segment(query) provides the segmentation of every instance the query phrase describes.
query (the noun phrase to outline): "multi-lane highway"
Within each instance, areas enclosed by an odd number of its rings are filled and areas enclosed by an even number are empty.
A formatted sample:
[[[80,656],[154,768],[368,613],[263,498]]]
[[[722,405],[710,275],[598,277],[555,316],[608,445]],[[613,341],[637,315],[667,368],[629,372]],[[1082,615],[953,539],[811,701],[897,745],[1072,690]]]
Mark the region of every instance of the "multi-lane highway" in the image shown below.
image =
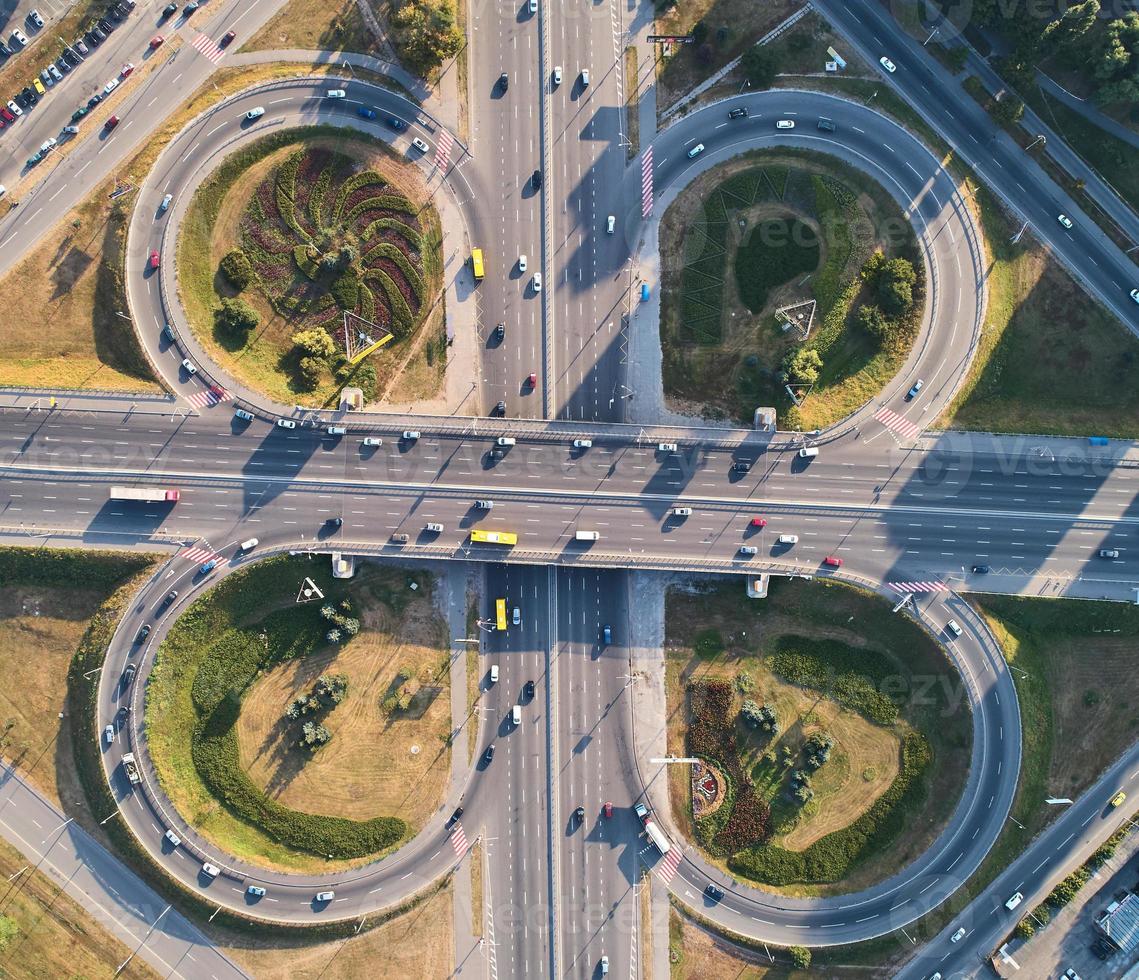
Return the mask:
[[[1136,579],[1135,454],[1062,441],[919,434],[952,398],[969,366],[983,318],[984,260],[972,217],[937,158],[897,125],[867,107],[811,92],[752,93],[690,113],[653,140],[656,199],[664,202],[703,168],[748,149],[785,145],[833,153],[877,179],[907,210],[921,244],[930,286],[924,329],[904,369],[879,397],[836,428],[809,438],[732,430],[639,429],[619,425],[628,396],[626,319],[641,232],[642,167],[625,163],[621,50],[630,12],[613,3],[473,10],[469,148],[402,97],[354,80],[342,105],[321,98],[325,80],[291,80],[238,93],[177,134],[143,184],[129,234],[127,274],[131,312],[149,357],[180,402],[203,394],[203,378],[226,386],[257,418],[241,423],[223,405],[188,413],[108,402],[94,411],[0,409],[0,526],[12,533],[66,533],[93,544],[172,540],[208,546],[224,560],[217,576],[242,565],[235,542],[256,535],[262,552],[291,549],[490,561],[486,589],[519,609],[519,623],[487,640],[476,759],[456,825],[441,812],[416,839],[380,863],[334,876],[274,875],[219,855],[171,810],[148,767],[139,728],[145,675],[168,624],[211,579],[195,579],[193,562],[174,560],[125,618],[104,673],[100,711],[123,732],[106,759],[126,819],[175,879],[253,915],[296,921],[348,917],[389,905],[453,866],[476,834],[486,840],[492,964],[496,973],[592,975],[602,955],[621,973],[639,974],[636,887],[642,866],[653,861],[629,809],[642,795],[630,738],[628,618],[620,569],[634,566],[835,575],[877,585],[921,580],[1015,592],[1030,574],[1053,576],[1075,594],[1123,590]],[[429,142],[426,156],[409,151],[461,217],[445,230],[460,253],[483,248],[488,277],[476,285],[467,264],[448,267],[460,303],[473,304],[482,412],[504,400],[510,420],[347,417],[348,436],[329,436],[318,421],[283,430],[274,419],[301,416],[235,384],[204,358],[176,301],[174,238],[193,189],[228,152],[272,129],[315,121],[360,127],[405,149],[412,134]],[[739,932],[780,942],[844,943],[890,931],[944,900],[981,861],[1010,807],[1020,752],[1016,695],[992,636],[954,594],[925,608],[921,622],[947,644],[964,677],[974,715],[973,761],[965,794],[948,826],[924,856],[889,881],[838,901],[794,902],[732,885],[691,851],[678,866],[674,890],[694,904],[708,879],[725,884],[725,901],[702,912]],[[1135,267],[1002,139],[982,141],[932,94],[929,117],[1082,280],[1135,330],[1139,308],[1127,305]],[[186,50],[143,79],[118,130],[82,141],[0,227],[3,272],[77,201],[84,183],[107,175],[213,66]],[[108,487],[126,481],[179,488],[176,507],[111,502]],[[920,57],[898,50],[891,78],[919,101],[931,92]],[[116,764],[126,744],[144,761],[144,792],[130,793]],[[518,533],[515,549],[470,544],[472,527]],[[140,660],[140,678],[126,690],[116,680],[129,655]],[[163,250],[162,276],[141,274],[151,247]],[[128,645],[142,621],[156,624],[142,651]],[[226,870],[212,884],[197,873],[207,857]],[[178,374],[187,353],[203,368],[194,380]],[[382,110],[375,125],[354,115],[360,103]],[[850,30],[865,49],[878,37],[864,25]],[[173,190],[175,206],[156,222],[157,201]],[[268,110],[255,126],[240,121],[255,104]],[[331,906],[313,905],[314,892],[335,887]],[[176,827],[184,843],[163,849],[165,828]],[[245,897],[249,882],[266,884],[263,902]],[[181,592],[172,609],[155,609],[171,587]],[[965,627],[959,639],[943,631],[951,615]],[[388,113],[409,125],[398,135],[383,122]],[[920,399],[904,398],[916,378],[926,381]],[[1077,219],[1071,231],[1055,224],[1059,210]],[[821,115],[836,121],[834,133],[814,127]],[[160,340],[162,324],[172,323],[177,342]],[[794,119],[796,129],[775,131],[775,119]],[[820,448],[813,460],[798,455],[807,442]]]

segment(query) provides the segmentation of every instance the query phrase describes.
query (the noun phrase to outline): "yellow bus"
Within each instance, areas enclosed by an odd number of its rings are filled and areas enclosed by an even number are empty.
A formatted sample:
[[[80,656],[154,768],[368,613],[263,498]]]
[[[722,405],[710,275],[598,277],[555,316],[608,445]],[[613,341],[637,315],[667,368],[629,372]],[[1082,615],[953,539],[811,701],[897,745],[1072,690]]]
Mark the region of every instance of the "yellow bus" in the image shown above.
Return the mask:
[[[471,259],[474,278],[478,281],[483,279],[485,274],[483,254],[481,248],[473,248],[471,255]]]
[[[507,628],[506,602],[505,598],[500,598],[496,600],[496,629],[504,632]]]
[[[470,538],[472,543],[492,543],[506,545],[515,545],[517,542],[517,534],[513,532],[499,531],[471,530]]]

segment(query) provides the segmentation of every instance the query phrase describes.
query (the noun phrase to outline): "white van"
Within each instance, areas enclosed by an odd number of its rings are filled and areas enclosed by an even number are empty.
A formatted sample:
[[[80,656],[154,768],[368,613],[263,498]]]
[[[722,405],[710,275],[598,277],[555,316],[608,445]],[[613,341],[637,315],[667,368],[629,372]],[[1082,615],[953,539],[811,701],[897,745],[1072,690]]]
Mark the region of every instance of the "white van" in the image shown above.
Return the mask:
[[[260,539],[254,537],[241,542],[239,547],[242,552],[250,551],[258,545]]]
[[[512,446],[516,445],[516,440],[514,437],[502,436],[497,439],[497,445],[502,446]]]
[[[800,449],[798,455],[802,458],[813,458],[819,455],[819,447],[805,447]]]
[[[595,541],[599,540],[600,536],[599,532],[595,530],[578,530],[575,534],[575,539],[579,541]]]
[[[956,621],[951,619],[947,622],[946,627],[947,630],[957,637],[961,636],[963,632],[962,628]]]
[[[490,666],[489,679],[491,684],[497,683],[499,679],[499,666],[496,664]]]
[[[522,719],[522,710],[520,705],[514,704],[512,711],[512,721],[515,726],[520,726]]]
[[[692,507],[675,507],[673,510],[673,515],[679,517],[684,517],[691,516],[693,512]]]
[[[1021,903],[1023,899],[1022,893],[1017,892],[1005,902],[1005,907],[1011,911],[1018,907]]]
[[[798,539],[797,535],[789,534],[783,534],[778,537],[778,543],[782,545],[792,545],[797,543]]]
[[[382,438],[378,437],[366,437],[363,441],[363,445],[366,447],[378,447],[382,445]]]
[[[347,434],[347,430],[346,427],[339,425],[331,425],[326,428],[326,433],[331,436],[343,436]]]
[[[677,443],[659,443],[657,449],[661,453],[672,453],[677,451]]]

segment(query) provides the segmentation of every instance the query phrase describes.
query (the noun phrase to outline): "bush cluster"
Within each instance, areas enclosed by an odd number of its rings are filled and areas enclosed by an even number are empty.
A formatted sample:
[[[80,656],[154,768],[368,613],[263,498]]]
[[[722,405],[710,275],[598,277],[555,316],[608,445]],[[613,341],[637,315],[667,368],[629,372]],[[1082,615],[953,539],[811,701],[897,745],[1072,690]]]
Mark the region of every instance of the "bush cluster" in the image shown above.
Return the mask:
[[[819,884],[842,880],[865,855],[880,851],[896,838],[905,826],[908,813],[922,802],[925,792],[921,778],[931,762],[932,754],[927,741],[920,733],[912,732],[905,736],[902,743],[900,772],[886,792],[863,814],[848,826],[825,836],[802,851],[792,851],[772,845],[750,847],[729,857],[728,866],[736,874],[762,883],[779,886],[810,883]]]
[[[242,291],[249,287],[256,279],[256,274],[246,254],[239,248],[235,248],[226,253],[221,260],[219,268],[222,274],[235,289]]]
[[[841,705],[858,712],[870,720],[883,725],[891,725],[898,720],[899,707],[895,701],[877,688],[876,684],[881,678],[867,672],[875,662],[885,659],[864,651],[855,651],[842,644],[831,643],[819,654],[783,648],[769,657],[767,663],[773,673],[797,685],[819,690]],[[790,642],[798,642],[794,637]]]

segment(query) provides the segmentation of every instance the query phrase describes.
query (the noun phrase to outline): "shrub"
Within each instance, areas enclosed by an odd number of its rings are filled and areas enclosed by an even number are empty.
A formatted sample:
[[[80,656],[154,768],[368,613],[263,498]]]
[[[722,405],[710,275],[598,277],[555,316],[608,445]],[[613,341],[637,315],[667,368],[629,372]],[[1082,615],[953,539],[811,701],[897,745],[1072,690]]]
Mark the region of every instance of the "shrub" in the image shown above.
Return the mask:
[[[816,349],[810,348],[801,348],[787,352],[784,361],[783,368],[792,384],[814,384],[818,380],[823,364],[821,357]]]
[[[861,307],[856,316],[856,321],[867,333],[879,340],[885,339],[891,331],[893,324],[877,305],[868,304]]]
[[[783,647],[768,658],[768,666],[776,674],[797,685],[819,690],[841,705],[856,711],[878,724],[891,725],[897,720],[899,709],[897,704],[876,686],[877,677],[888,673],[890,668],[884,658],[866,651],[857,651],[831,641],[813,644],[817,652],[800,651]],[[810,642],[795,638],[789,639],[796,644]]]
[[[356,308],[360,283],[359,276],[353,269],[347,269],[331,284],[330,291],[337,305],[344,310],[352,311]]]
[[[297,378],[300,387],[304,390],[310,391],[316,388],[320,381],[322,366],[322,362],[316,358],[309,356],[301,358],[298,363]]]
[[[697,656],[709,658],[719,655],[724,650],[724,641],[719,631],[713,628],[709,628],[701,631],[696,635],[693,648]]]
[[[239,248],[235,248],[226,253],[221,260],[219,267],[222,274],[231,285],[240,291],[249,287],[255,280],[256,274],[246,254]]]
[[[1014,936],[1022,941],[1030,939],[1035,934],[1035,927],[1030,918],[1026,917],[1019,921],[1013,932]]]
[[[802,946],[793,946],[788,948],[788,952],[791,958],[793,966],[799,969],[809,969],[812,957],[810,949]]]
[[[769,48],[760,46],[752,46],[742,57],[740,66],[744,75],[755,89],[768,89],[775,80],[778,64],[776,56]]]
[[[696,45],[701,45],[707,40],[709,33],[709,28],[703,20],[699,20],[693,26],[690,32],[692,43]]]
[[[231,334],[244,334],[256,328],[260,321],[259,314],[250,305],[240,298],[222,298],[221,303],[221,308],[215,311],[215,324],[222,330]]]

